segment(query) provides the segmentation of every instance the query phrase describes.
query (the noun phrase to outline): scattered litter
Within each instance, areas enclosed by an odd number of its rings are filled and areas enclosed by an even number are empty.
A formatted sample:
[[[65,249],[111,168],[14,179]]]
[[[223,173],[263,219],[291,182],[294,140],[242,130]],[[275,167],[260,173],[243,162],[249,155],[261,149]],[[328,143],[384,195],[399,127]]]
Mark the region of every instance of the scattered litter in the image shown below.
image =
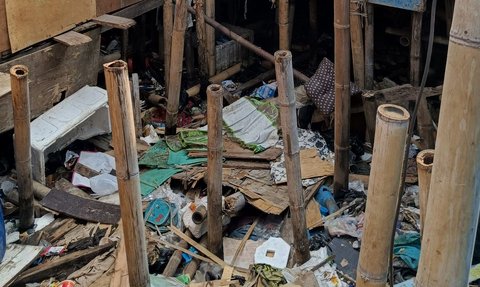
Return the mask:
[[[75,166],[75,170],[72,176],[72,185],[91,188],[93,192],[100,196],[104,196],[116,192],[118,189],[117,180],[113,174],[115,173],[115,158],[107,154],[98,152],[88,152],[82,151]]]
[[[348,216],[348,215],[340,217],[330,220],[326,221],[324,224],[328,231],[331,236],[335,236],[348,235],[357,238],[361,239],[363,232],[363,212],[360,216],[356,217]]]
[[[415,232],[409,232],[396,236],[395,238],[393,251],[395,257],[400,258],[410,268],[417,271],[420,256],[420,252],[421,238],[419,233]]]
[[[265,84],[265,83],[254,91],[252,95],[253,97],[261,99],[265,99],[272,98],[275,96],[277,88],[277,84],[276,82],[272,82],[272,83]]]
[[[144,127],[144,131],[143,133],[147,135],[144,137],[140,137],[140,139],[149,145],[154,144],[160,141],[160,139],[155,129],[152,125],[147,125]]]

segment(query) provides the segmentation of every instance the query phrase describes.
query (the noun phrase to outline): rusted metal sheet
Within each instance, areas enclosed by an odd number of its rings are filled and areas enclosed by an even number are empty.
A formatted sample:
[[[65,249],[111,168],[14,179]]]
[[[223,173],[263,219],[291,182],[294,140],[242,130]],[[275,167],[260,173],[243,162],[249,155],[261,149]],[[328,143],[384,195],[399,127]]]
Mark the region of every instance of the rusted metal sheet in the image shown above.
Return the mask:
[[[424,0],[368,0],[369,3],[387,6],[391,7],[420,12],[424,12],[426,5],[426,1]]]

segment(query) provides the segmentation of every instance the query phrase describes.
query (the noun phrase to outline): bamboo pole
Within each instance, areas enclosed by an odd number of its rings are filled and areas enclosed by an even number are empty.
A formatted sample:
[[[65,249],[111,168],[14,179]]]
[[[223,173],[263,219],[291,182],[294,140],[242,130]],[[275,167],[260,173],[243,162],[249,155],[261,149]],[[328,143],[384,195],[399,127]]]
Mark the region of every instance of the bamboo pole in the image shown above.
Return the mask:
[[[209,76],[212,76],[216,74],[216,50],[215,33],[215,29],[209,26],[205,26],[206,34],[208,57],[208,68]],[[211,19],[215,19],[215,0],[206,0],[205,5],[205,15]]]
[[[365,88],[369,90],[373,90],[374,78],[374,4],[366,3],[367,10],[367,14],[365,24]]]
[[[34,199],[32,175],[31,160],[30,120],[30,103],[28,81],[28,76],[29,72],[27,67],[22,65],[15,65],[10,70],[12,102],[14,123],[14,144],[15,162],[17,174],[17,182],[19,193],[19,230],[24,231],[32,227],[34,223],[34,210],[33,205]]]
[[[176,133],[179,99],[181,90],[182,72],[184,48],[186,24],[187,24],[186,11],[187,3],[186,5],[186,0],[177,0],[176,5],[173,31],[172,34],[172,40],[170,64],[168,91],[167,113],[166,117],[165,130],[166,135],[175,135]]]
[[[170,258],[162,274],[164,276],[168,277],[172,277],[175,275],[176,271],[182,260],[182,256],[183,252],[180,250],[175,250],[171,257]],[[189,245],[185,240],[181,240],[178,244],[178,246],[184,249],[187,249]],[[188,230],[185,234],[191,238],[191,234]]]
[[[284,153],[285,157],[285,164],[287,176],[287,185],[289,192],[290,209],[293,226],[292,225],[294,240],[294,255],[295,262],[301,264],[310,259],[309,244],[307,234],[303,189],[301,179],[300,161],[296,111],[295,104],[295,97],[293,76],[292,69],[292,56],[289,51],[282,50],[275,52],[275,68],[278,87],[278,100],[280,108],[281,119],[281,123],[285,145]]]
[[[310,32],[309,38],[311,53],[311,55],[312,61],[316,62],[317,57],[317,53],[318,29],[318,0],[309,0],[309,34]]]
[[[274,63],[274,56],[261,48],[256,46],[252,43],[247,40],[209,17],[205,16],[204,18],[206,23],[213,27],[231,39],[236,41],[241,45],[253,52],[259,56],[273,63]],[[293,69],[293,73],[296,78],[304,82],[308,81],[309,78],[304,74],[297,70]],[[187,7],[188,12],[192,14],[196,15],[195,10],[191,7]]]
[[[334,18],[335,40],[335,133],[334,137],[335,145],[334,187],[334,193],[335,197],[340,197],[343,189],[348,189],[349,159],[350,114],[350,28],[349,24],[350,0],[336,0],[334,3]]]
[[[140,181],[136,147],[135,126],[133,115],[133,107],[128,77],[127,63],[121,61],[115,61],[104,65],[104,71],[110,111],[110,117],[112,128],[112,138],[114,147],[116,166],[116,171],[120,200],[123,230],[123,235],[125,239],[126,255],[128,262],[128,270],[130,286],[149,286],[149,275],[147,259],[146,244],[144,235],[145,231],[140,190]]]
[[[222,157],[223,147],[222,130],[223,124],[222,117],[223,95],[224,91],[222,85],[213,84],[207,87],[207,99],[208,147],[207,180],[207,196],[208,194],[207,211],[208,215],[207,226],[208,233],[207,244],[209,250],[218,256],[223,257],[223,235],[222,212]]]
[[[410,53],[410,81],[413,86],[420,86],[421,55],[421,42],[422,22],[423,12],[412,12],[412,25]],[[419,134],[422,139],[423,149],[429,149],[433,148],[435,144],[434,129],[426,98],[422,97],[419,103],[419,110],[417,116],[417,126]]]
[[[420,229],[422,235],[423,232],[427,207],[429,188],[430,190],[431,175],[433,166],[434,154],[434,150],[428,149],[430,150],[424,150],[419,153],[416,158],[418,175],[419,195],[420,217]]]
[[[171,56],[172,40],[173,26],[174,6],[172,0],[165,0],[163,6],[163,27],[164,49],[164,70],[165,90],[168,91],[168,87],[170,72],[170,62]]]
[[[427,207],[420,260],[416,281],[417,287],[436,286],[468,286],[468,278],[472,260],[475,237],[479,215],[479,205],[480,191],[478,179],[480,178],[480,129],[480,80],[480,0],[456,0],[446,66],[438,130],[438,136]]]
[[[385,104],[378,107],[377,116],[375,139],[369,184],[365,215],[364,230],[357,272],[356,283],[358,287],[386,286],[388,270],[389,255],[391,248],[391,238],[394,231],[391,226],[394,226],[396,206],[400,196],[400,186],[403,160],[405,153],[407,133],[410,115],[407,110],[402,107],[390,104]]]
[[[290,46],[289,37],[289,0],[280,0],[276,3],[278,3],[278,17],[279,39],[279,49],[284,50],[289,50]]]
[[[204,4],[204,0],[196,0],[195,5],[195,9],[197,17],[196,18],[196,30],[198,42],[199,43],[198,48],[198,55],[200,75],[200,79],[203,80],[208,79],[209,73],[208,58],[209,60],[208,53],[207,45],[206,26],[204,16],[205,11]]]
[[[213,76],[208,79],[209,83],[214,84],[221,84],[221,82],[229,78],[238,73],[242,70],[242,65],[243,64],[239,63]],[[198,95],[200,93],[201,85],[202,84],[198,84],[186,90],[186,92],[190,98],[191,97]]]
[[[352,57],[353,63],[353,70],[355,82],[361,89],[365,88],[365,52],[363,39],[362,18],[361,3],[357,0],[350,0],[350,12],[351,34]]]
[[[142,135],[143,127],[142,123],[141,108],[140,96],[139,83],[139,78],[137,73],[133,73],[132,76],[132,97],[133,109],[135,125],[136,135],[139,139]]]

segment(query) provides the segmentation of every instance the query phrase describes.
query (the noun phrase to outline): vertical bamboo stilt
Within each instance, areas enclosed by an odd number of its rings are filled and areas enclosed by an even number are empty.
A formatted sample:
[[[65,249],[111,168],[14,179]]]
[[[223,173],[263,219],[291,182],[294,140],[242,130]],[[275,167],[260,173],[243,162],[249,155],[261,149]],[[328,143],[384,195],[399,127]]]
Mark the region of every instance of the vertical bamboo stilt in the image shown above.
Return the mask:
[[[190,85],[196,80],[195,69],[195,53],[193,43],[193,33],[192,29],[187,29],[185,35],[185,56],[186,76],[188,85]]]
[[[310,32],[309,38],[311,53],[311,61],[315,63],[316,64],[317,56],[317,52],[318,30],[318,0],[309,0],[309,34]]]
[[[290,46],[289,37],[289,0],[280,0],[276,3],[278,3],[278,15],[279,37],[279,49],[284,50],[289,50]]]
[[[10,70],[11,88],[13,112],[14,124],[14,142],[15,162],[17,174],[17,181],[19,193],[19,230],[24,231],[32,227],[34,223],[34,212],[33,203],[34,199],[32,175],[31,160],[30,120],[30,103],[28,81],[28,67],[21,65],[15,65]]]
[[[209,76],[212,76],[216,74],[216,50],[215,33],[215,29],[210,26],[206,26],[207,47],[208,55],[208,66]],[[210,18],[215,20],[215,0],[206,0],[205,5],[205,15]]]
[[[173,31],[171,36],[172,40],[169,77],[168,91],[167,96],[168,96],[167,109],[165,128],[165,133],[168,135],[174,135],[176,134],[179,99],[181,90],[182,74],[183,61],[185,37],[185,33],[187,21],[187,7],[186,0],[177,0],[176,5]]]
[[[367,11],[367,15],[365,23],[365,88],[369,90],[373,90],[374,80],[374,4],[366,3]]]
[[[165,0],[163,6],[163,28],[164,50],[164,70],[165,90],[168,91],[168,87],[170,72],[170,64],[171,56],[172,40],[174,12],[174,6],[172,0]]]
[[[416,281],[416,287],[445,286],[468,286],[468,282],[479,215],[480,190],[479,186],[480,170],[480,115],[480,36],[480,0],[456,0],[446,66],[434,163],[431,179],[419,266]]]
[[[135,125],[136,135],[139,139],[142,135],[143,127],[142,123],[141,110],[140,93],[139,86],[139,78],[137,73],[133,73],[132,76],[132,97],[133,109]]]
[[[410,81],[413,86],[420,86],[421,68],[421,39],[423,12],[412,12],[412,24],[410,58]],[[417,116],[417,124],[419,133],[423,144],[422,148],[426,149],[433,148],[435,144],[434,129],[426,98],[423,96],[419,103],[419,108]]]
[[[204,16],[205,11],[204,6],[204,0],[196,0],[195,4],[196,18],[196,28],[197,38],[199,43],[198,50],[199,67],[200,73],[200,77],[202,81],[206,81],[209,77],[208,54],[207,44],[206,27]]]
[[[355,82],[362,90],[365,86],[365,51],[364,47],[362,22],[361,7],[359,0],[350,0],[350,13],[351,35],[352,56],[353,64],[353,70]]]
[[[391,248],[391,237],[393,233],[392,226],[394,226],[396,205],[400,195],[400,186],[403,160],[405,152],[407,133],[410,115],[407,110],[400,106],[385,104],[378,107],[374,148],[369,183],[365,215],[364,230],[357,272],[356,283],[358,287],[386,286],[387,280],[389,256]]]
[[[208,231],[207,240],[207,246],[210,251],[220,257],[223,257],[223,235],[222,212],[222,157],[223,147],[222,130],[223,124],[222,115],[223,97],[224,91],[222,86],[217,84],[208,85],[207,92],[207,99],[208,147],[207,183],[207,194],[208,198],[207,207],[207,227]]]
[[[287,177],[287,185],[289,192],[290,209],[293,226],[295,262],[301,264],[310,259],[309,244],[307,234],[303,189],[301,181],[298,134],[296,113],[293,75],[292,66],[292,56],[289,51],[281,50],[274,53],[276,75],[278,86],[279,102],[281,117],[281,122],[285,147],[284,152]]]
[[[126,255],[128,262],[128,271],[130,286],[138,286],[140,287],[149,286],[149,276],[145,236],[145,231],[140,190],[140,181],[136,147],[135,128],[133,113],[133,107],[128,77],[127,63],[120,61],[115,61],[110,63],[104,64],[104,71],[110,111],[110,118],[112,126],[112,138],[114,147],[116,167],[116,171],[120,200],[123,230],[123,236],[125,240]]]
[[[418,174],[419,195],[420,217],[420,228],[421,234],[423,234],[428,198],[429,188],[430,190],[431,175],[433,166],[434,154],[434,150],[423,150],[418,154],[416,158]]]
[[[350,12],[350,0],[336,0],[334,3],[334,19],[335,41],[335,133],[334,137],[335,145],[335,151],[334,194],[336,197],[341,196],[342,190],[348,188],[349,162],[349,147],[350,125],[350,22],[349,14]]]
[[[128,46],[129,34],[129,30],[127,29],[123,29],[122,31],[122,35],[121,39],[122,41],[121,54],[121,58],[122,60],[127,61]]]

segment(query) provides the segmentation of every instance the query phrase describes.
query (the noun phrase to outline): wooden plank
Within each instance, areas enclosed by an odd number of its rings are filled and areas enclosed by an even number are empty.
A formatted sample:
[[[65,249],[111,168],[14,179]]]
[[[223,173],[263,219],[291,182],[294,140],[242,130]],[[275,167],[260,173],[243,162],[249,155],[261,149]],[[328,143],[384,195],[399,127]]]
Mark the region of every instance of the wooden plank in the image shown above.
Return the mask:
[[[96,70],[98,66],[100,43],[100,29],[95,29],[85,34],[92,38],[92,42],[79,46],[74,46],[68,47],[59,43],[53,44],[14,58],[7,62],[0,64],[0,72],[7,73],[12,66],[18,64],[26,65],[29,69],[30,90],[31,104],[31,114],[32,118],[37,117],[62,99],[71,95],[85,85],[95,85],[97,80],[97,75]],[[2,121],[0,121],[0,133],[13,128],[13,123],[11,97],[10,92],[5,95],[0,95],[0,113],[2,116]]]
[[[8,284],[34,260],[42,250],[44,248],[40,246],[21,245],[15,244],[10,244],[7,248],[4,259],[0,265],[0,286],[8,286]]]
[[[136,23],[133,19],[112,15],[105,14],[100,16],[93,19],[91,20],[95,23],[99,24],[103,26],[125,30],[135,25]]]
[[[8,51],[10,48],[10,44],[8,36],[7,20],[6,15],[5,0],[0,0],[0,54],[3,52]]]
[[[85,44],[92,41],[92,39],[86,35],[73,31],[69,31],[67,32],[62,34],[55,37],[54,36],[54,40],[60,43],[64,44],[68,46],[75,46]]]
[[[36,266],[27,270],[21,274],[15,282],[15,285],[20,286],[30,282],[38,282],[47,278],[54,277],[59,274],[69,274],[84,265],[97,256],[105,252],[115,245],[115,242],[111,242],[104,245],[92,248],[70,253],[66,255]]]
[[[245,161],[235,160],[228,160],[223,163],[223,167],[226,168],[251,169],[270,169],[270,163],[266,162]]]
[[[10,75],[7,73],[0,73],[0,97],[1,97],[11,92],[10,79]]]
[[[123,7],[122,6],[121,0],[96,0],[96,15],[98,16],[115,11]]]
[[[120,219],[120,207],[117,205],[109,204],[94,200],[82,198],[57,189],[52,189],[41,202],[42,205],[50,209],[72,217],[92,222],[97,222],[109,224],[117,224]]]
[[[58,5],[58,1],[54,0],[25,0],[21,1],[13,0],[5,0],[8,31],[12,53],[14,53],[24,48],[52,37],[75,27],[75,25],[95,17],[95,8],[96,10],[95,0],[63,0],[62,5]]]

